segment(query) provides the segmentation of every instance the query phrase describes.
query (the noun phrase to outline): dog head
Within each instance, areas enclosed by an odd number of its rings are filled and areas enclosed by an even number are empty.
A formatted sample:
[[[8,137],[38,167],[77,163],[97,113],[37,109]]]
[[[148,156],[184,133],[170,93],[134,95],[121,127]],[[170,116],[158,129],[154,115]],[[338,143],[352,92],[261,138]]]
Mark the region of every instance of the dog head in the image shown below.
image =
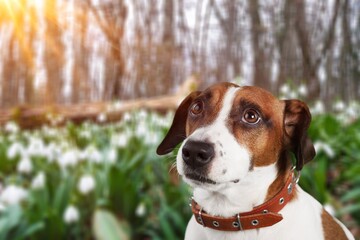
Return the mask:
[[[194,92],[185,98],[176,111],[172,126],[157,150],[158,155],[169,153],[183,140],[177,155],[177,170],[187,183],[195,187],[201,187],[213,189],[238,183],[250,172],[255,168],[277,163],[285,152],[294,152],[297,170],[301,170],[304,164],[312,160],[315,155],[315,150],[310,140],[307,136],[307,132],[311,119],[309,110],[305,103],[298,100],[279,100],[268,92],[260,88],[247,86],[243,87],[230,83],[220,83],[212,86],[203,91]]]

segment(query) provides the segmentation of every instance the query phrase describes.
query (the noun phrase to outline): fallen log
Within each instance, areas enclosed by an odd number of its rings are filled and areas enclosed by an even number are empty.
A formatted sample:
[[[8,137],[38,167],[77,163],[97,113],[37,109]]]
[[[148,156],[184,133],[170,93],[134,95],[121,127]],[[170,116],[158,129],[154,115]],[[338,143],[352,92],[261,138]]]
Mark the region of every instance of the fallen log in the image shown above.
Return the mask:
[[[176,94],[170,95],[124,101],[106,102],[100,102],[64,105],[55,104],[43,106],[19,106],[8,109],[0,110],[0,126],[4,126],[7,122],[12,121],[16,122],[21,129],[32,129],[40,127],[44,125],[61,126],[69,122],[79,124],[85,121],[91,121],[101,124],[119,121],[122,117],[124,113],[140,109],[162,112],[166,112],[170,110],[175,110],[180,103],[187,94],[197,89],[199,82],[196,78],[192,77],[187,79]]]

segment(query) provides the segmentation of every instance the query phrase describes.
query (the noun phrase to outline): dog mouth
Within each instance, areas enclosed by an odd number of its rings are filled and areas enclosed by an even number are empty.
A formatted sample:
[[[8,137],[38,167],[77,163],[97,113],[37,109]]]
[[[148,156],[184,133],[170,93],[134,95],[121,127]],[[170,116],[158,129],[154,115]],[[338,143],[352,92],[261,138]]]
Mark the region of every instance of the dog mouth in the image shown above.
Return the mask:
[[[215,185],[216,184],[218,183],[202,175],[197,174],[193,173],[187,173],[189,174],[185,174],[186,178],[188,179],[202,183],[206,183]]]
[[[235,184],[239,182],[240,180],[241,179],[230,180],[232,181],[221,182],[217,182],[202,175],[201,175],[194,173],[188,173],[184,175],[186,176],[185,177],[190,180],[197,182],[199,182],[203,184],[207,183],[208,184],[217,185],[223,183],[235,183]]]

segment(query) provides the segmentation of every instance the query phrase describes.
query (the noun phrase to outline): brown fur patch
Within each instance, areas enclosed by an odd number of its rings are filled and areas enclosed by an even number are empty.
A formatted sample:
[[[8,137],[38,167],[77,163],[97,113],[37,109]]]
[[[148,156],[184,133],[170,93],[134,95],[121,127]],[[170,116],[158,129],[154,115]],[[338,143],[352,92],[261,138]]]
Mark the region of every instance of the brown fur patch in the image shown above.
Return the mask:
[[[203,101],[204,107],[203,112],[197,116],[193,116],[190,114],[188,114],[186,129],[186,135],[188,136],[192,133],[197,129],[204,126],[208,125],[215,121],[221,109],[224,97],[227,91],[231,87],[238,87],[237,85],[229,83],[220,83],[212,86],[204,90],[193,102],[199,101]]]
[[[322,218],[322,222],[325,240],[346,240],[348,239],[344,231],[341,226],[337,223],[331,215],[323,209],[321,217]]]
[[[282,147],[283,129],[283,114],[284,104],[268,92],[260,88],[254,87],[243,87],[237,94],[234,101],[228,122],[229,129],[233,132],[236,138],[240,144],[246,146],[252,154],[252,164],[256,167],[269,165],[276,162],[279,157],[279,153]],[[262,121],[257,124],[252,126],[242,122],[242,118],[244,111],[249,108],[254,108],[261,116]]]

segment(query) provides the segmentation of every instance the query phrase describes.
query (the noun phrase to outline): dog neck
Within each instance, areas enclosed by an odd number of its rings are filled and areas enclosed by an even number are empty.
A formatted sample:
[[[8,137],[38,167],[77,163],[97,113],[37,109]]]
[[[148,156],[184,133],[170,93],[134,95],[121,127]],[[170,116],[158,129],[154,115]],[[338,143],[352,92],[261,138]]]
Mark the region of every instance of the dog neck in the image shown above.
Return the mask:
[[[237,213],[251,211],[254,207],[263,203],[275,195],[283,186],[290,171],[279,170],[279,166],[276,164],[272,164],[264,167],[255,167],[242,179],[237,183],[230,183],[216,191],[214,191],[202,188],[194,188],[194,198],[197,203],[202,206],[205,211],[212,215],[224,217],[230,217]]]

